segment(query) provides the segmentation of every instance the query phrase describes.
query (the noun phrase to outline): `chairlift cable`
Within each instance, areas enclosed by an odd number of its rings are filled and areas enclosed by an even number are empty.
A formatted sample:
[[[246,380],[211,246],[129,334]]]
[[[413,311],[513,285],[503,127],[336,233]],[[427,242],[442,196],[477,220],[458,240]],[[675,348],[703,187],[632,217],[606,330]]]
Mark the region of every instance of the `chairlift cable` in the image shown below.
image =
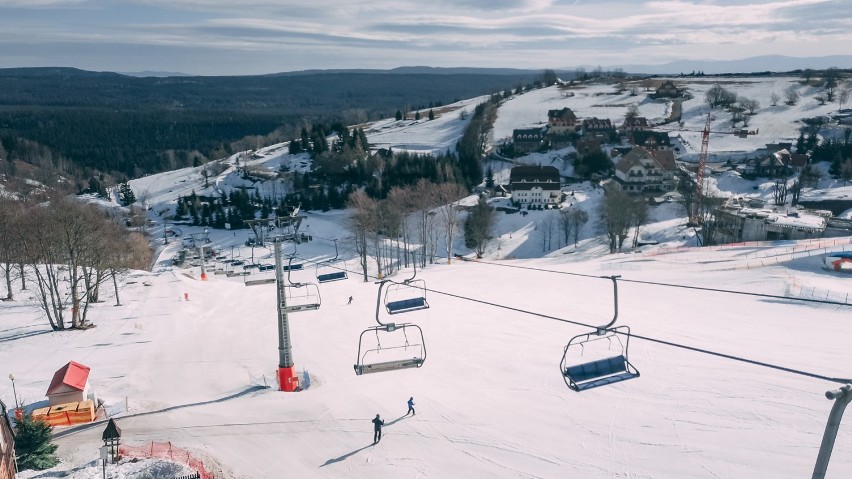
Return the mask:
[[[852,382],[852,378],[838,378],[756,360],[674,342],[631,333],[630,337],[672,347],[772,369],[797,375],[843,384]],[[523,309],[457,294],[426,288],[427,292],[446,296],[525,314],[597,330],[598,326]],[[756,293],[750,293],[663,283],[650,282],[620,278],[619,281],[702,290],[757,296],[791,300],[796,298]],[[511,265],[504,265],[480,261],[476,262],[498,266],[523,269],[598,279],[607,279],[610,277],[556,271],[544,269]],[[832,302],[828,304],[836,304],[850,306],[849,304]],[[302,258],[305,262],[315,262],[312,260]],[[810,300],[808,301],[826,303],[826,301]],[[378,277],[368,275],[368,278],[379,279]],[[616,334],[626,334],[617,330]]]
[[[843,306],[852,306],[852,304],[845,302],[807,298],[792,297],[762,293],[731,290],[679,284],[658,282],[652,281],[627,279],[622,277],[619,281],[625,283],[632,283],[677,288],[698,290],[731,294],[777,299]],[[470,262],[495,266],[528,270],[595,279],[607,278],[607,276],[594,275],[561,271],[525,266],[495,263],[481,260],[470,261]]]

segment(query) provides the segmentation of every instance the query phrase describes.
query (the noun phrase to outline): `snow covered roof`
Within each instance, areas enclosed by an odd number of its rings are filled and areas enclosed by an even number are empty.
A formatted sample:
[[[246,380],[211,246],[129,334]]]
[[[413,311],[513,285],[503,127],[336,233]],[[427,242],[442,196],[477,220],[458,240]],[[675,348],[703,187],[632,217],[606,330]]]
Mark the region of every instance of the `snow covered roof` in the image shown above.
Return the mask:
[[[89,376],[90,368],[74,361],[71,361],[60,369],[56,371],[50,384],[46,394],[49,396],[57,392],[64,386],[80,391],[84,390]]]
[[[617,170],[626,173],[635,165],[641,165],[643,159],[651,161],[660,168],[667,171],[674,171],[676,168],[673,151],[656,151],[652,152],[640,146],[634,146],[615,166]]]

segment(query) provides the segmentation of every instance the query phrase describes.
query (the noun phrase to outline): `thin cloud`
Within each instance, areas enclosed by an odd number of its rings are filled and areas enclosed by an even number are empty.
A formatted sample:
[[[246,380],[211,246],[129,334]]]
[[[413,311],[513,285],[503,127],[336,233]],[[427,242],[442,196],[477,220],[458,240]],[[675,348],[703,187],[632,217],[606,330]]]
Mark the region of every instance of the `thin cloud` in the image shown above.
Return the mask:
[[[260,56],[272,53],[294,59],[311,59],[311,64],[289,64],[289,69],[362,67],[365,60],[391,67],[409,64],[492,66],[561,66],[584,63],[636,63],[636,58],[660,62],[692,58],[701,53],[705,58],[738,58],[769,53],[795,56],[846,54],[852,37],[847,24],[852,15],[852,2],[843,0],[739,1],[656,0],[640,2],[629,0],[431,0],[315,0],[311,2],[288,0],[128,0],[116,3],[90,0],[0,0],[0,16],[6,21],[0,35],[3,45],[55,45],[58,52],[70,44],[110,43],[139,55],[148,46],[169,46],[174,51],[145,56],[145,61],[160,57],[163,65],[143,65],[149,69],[181,70],[192,51],[219,52],[215,64],[223,68],[238,59],[246,62],[246,52],[255,52]],[[74,55],[90,56],[79,63],[102,62],[105,70],[116,58],[79,48]],[[6,49],[0,50],[0,64],[9,65],[22,57]],[[311,55],[305,48],[320,49],[323,55]],[[313,64],[317,56],[328,64]],[[258,71],[269,68],[259,62]]]

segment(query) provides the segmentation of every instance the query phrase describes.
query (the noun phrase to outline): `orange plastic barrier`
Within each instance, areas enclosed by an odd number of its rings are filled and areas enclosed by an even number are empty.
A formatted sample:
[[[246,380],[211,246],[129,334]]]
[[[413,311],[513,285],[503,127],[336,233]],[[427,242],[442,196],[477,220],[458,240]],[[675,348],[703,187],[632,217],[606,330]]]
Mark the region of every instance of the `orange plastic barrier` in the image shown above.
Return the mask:
[[[170,443],[160,443],[153,442],[140,446],[129,446],[122,443],[119,447],[119,455],[125,458],[158,458],[167,459],[185,464],[198,472],[201,479],[215,479],[214,473],[205,469],[203,462],[192,456],[187,450],[174,446]]]
[[[94,420],[96,409],[91,399],[86,401],[67,403],[59,405],[37,409],[33,411],[32,417],[43,421],[53,426],[67,426],[91,422]]]

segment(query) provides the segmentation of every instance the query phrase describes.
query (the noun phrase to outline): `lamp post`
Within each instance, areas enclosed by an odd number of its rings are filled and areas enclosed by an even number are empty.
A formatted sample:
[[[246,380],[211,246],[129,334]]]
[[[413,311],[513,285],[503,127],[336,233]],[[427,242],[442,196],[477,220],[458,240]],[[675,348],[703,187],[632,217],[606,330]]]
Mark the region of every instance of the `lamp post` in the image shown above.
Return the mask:
[[[20,409],[20,407],[17,396],[15,386],[15,381],[16,377],[15,377],[14,373],[9,373],[9,375],[8,376],[12,383],[13,391],[13,395],[15,399],[15,401],[16,409]]]

